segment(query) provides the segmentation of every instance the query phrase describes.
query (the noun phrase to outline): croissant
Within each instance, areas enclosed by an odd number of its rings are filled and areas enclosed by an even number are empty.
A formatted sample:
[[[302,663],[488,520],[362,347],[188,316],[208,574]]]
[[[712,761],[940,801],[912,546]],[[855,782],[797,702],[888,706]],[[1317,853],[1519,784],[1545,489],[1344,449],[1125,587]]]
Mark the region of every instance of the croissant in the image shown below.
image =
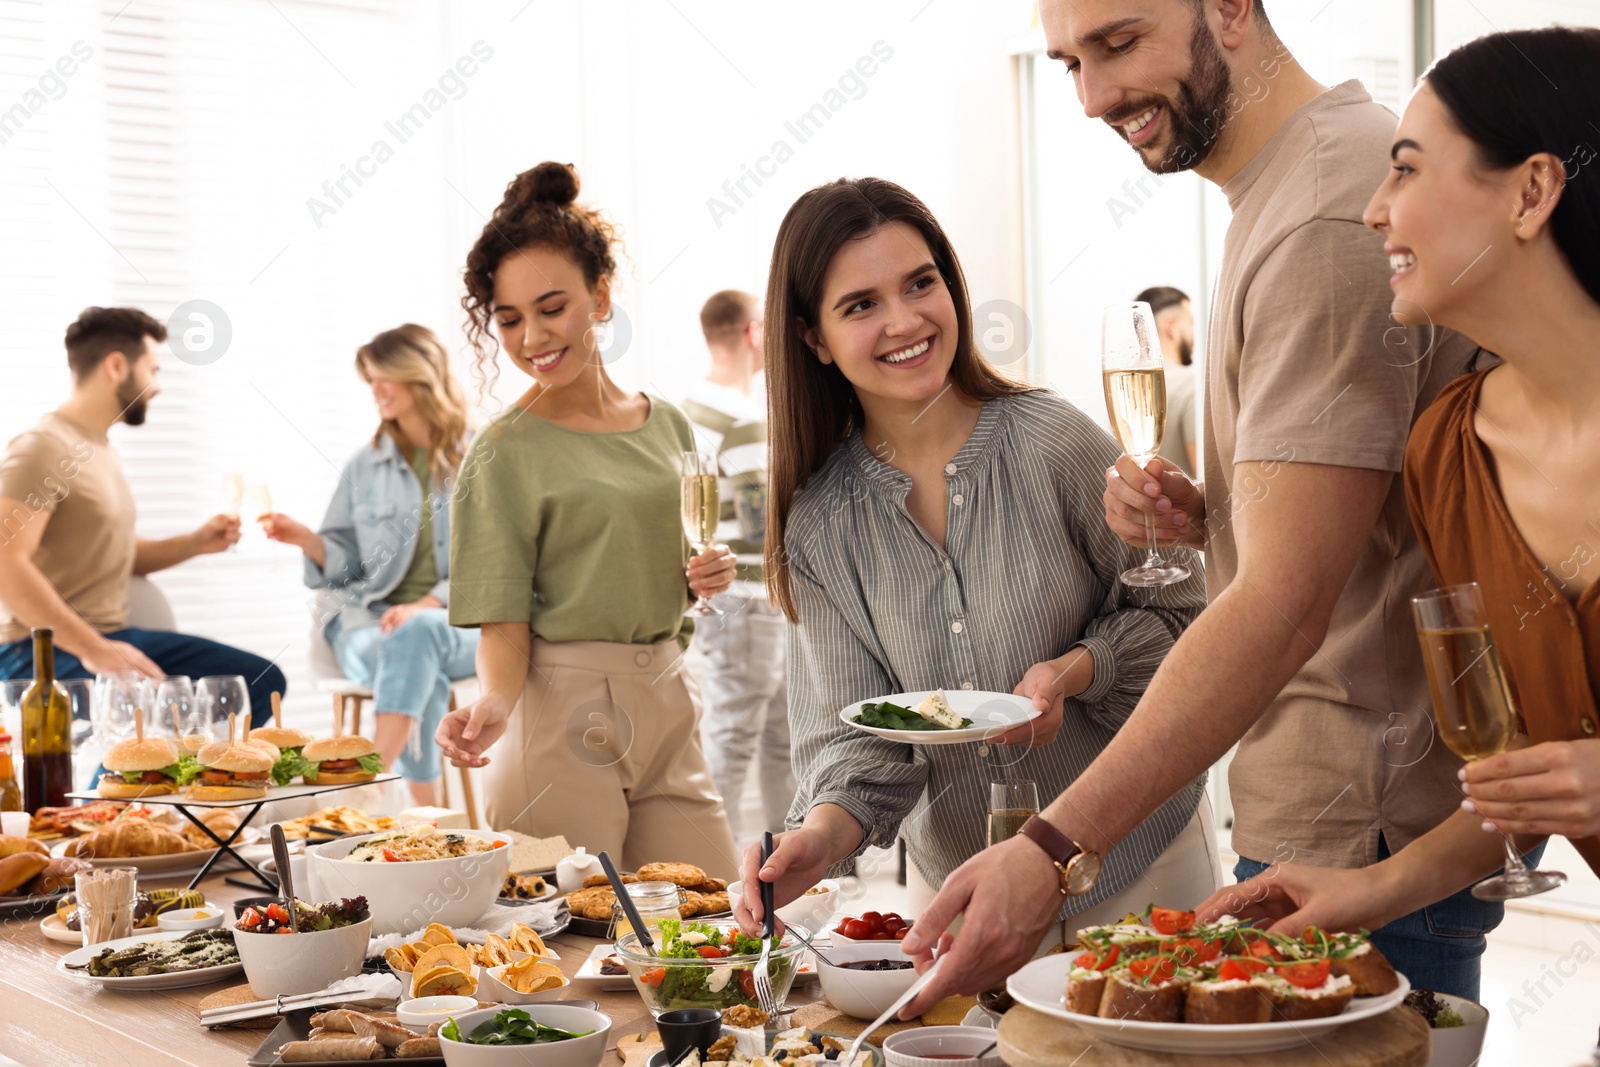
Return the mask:
[[[181,834],[141,819],[120,821],[70,841],[64,851],[69,856],[113,858],[162,855],[192,851],[192,846]]]
[[[239,825],[239,815],[225,809],[213,809],[200,814],[199,818],[214,833],[225,840]],[[191,823],[186,823],[182,831],[192,848],[208,850],[216,848],[216,844],[212,839]]]

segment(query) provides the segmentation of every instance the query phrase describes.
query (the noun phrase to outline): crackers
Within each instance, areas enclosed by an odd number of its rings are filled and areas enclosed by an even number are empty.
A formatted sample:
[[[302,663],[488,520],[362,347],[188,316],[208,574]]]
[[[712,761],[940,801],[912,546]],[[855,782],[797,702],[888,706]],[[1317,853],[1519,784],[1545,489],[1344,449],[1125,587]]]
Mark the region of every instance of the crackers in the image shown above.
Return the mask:
[[[687,889],[698,886],[707,881],[708,876],[703,870],[691,864],[674,862],[645,863],[637,871],[638,881],[663,881],[672,883]]]
[[[642,865],[636,874],[621,874],[623,884],[657,881],[679,886],[680,896],[679,914],[682,919],[721,914],[730,910],[731,905],[727,892],[728,881],[708,876],[699,866],[680,862],[655,862]],[[581,888],[566,895],[572,916],[609,923],[613,918],[616,895],[604,873],[585,877]]]
[[[525,923],[514,923],[505,936],[490,933],[483,945],[461,944],[452,929],[441,924],[429,924],[418,940],[385,950],[384,959],[394,971],[409,973],[411,977],[411,995],[417,997],[443,994],[476,995],[478,981],[471,971],[475,966],[486,968],[509,964],[517,965],[535,962],[546,968],[555,968],[548,958],[551,954],[539,934]],[[525,970],[536,975],[531,981],[537,981],[549,974],[548,970],[536,970],[530,966]],[[527,959],[518,961],[516,956],[527,953]]]

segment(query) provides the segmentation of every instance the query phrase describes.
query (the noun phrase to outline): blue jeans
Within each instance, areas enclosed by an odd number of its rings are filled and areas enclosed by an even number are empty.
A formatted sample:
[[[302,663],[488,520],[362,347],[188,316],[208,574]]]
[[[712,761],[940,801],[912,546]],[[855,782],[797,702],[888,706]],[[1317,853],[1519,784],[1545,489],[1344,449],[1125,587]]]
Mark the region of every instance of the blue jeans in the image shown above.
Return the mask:
[[[350,679],[373,689],[376,712],[402,714],[419,721],[393,768],[410,781],[431,782],[440,776],[441,761],[434,735],[449,706],[450,681],[473,676],[479,631],[450,627],[445,609],[422,609],[388,635],[377,624],[344,631],[335,619],[329,630],[329,641],[343,670]]]
[[[1505,905],[1472,897],[1470,888],[1394,920],[1372,933],[1372,940],[1399,972],[1407,976],[1413,988],[1432,990],[1478,1001],[1481,973],[1481,958],[1486,948],[1486,935],[1503,920]],[[1236,880],[1241,882],[1266,870],[1270,865],[1241,857],[1234,869]],[[1528,866],[1535,866],[1543,854],[1543,843],[1525,855]],[[1391,855],[1385,840],[1379,835],[1379,860]]]
[[[204,638],[168,631],[127,628],[104,634],[107,639],[129,643],[138,648],[168,675],[183,675],[195,679],[216,675],[241,675],[246,682],[251,708],[252,728],[265,725],[271,718],[271,692],[286,693],[286,678],[281,669],[266,658]],[[0,646],[0,679],[31,678],[33,673],[32,641],[26,638]],[[57,647],[55,651],[55,671],[59,679],[94,678],[77,657]]]

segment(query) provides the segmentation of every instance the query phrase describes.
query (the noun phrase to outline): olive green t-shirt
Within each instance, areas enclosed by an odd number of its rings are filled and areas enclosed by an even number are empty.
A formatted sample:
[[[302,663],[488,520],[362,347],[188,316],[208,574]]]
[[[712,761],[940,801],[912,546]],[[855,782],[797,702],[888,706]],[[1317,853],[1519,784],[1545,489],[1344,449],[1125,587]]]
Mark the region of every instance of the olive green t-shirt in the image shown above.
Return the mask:
[[[631,431],[597,433],[568,430],[515,406],[494,420],[472,441],[452,499],[449,620],[458,627],[527,619],[535,635],[554,642],[588,640],[643,644],[679,638],[689,600],[684,570],[687,554],[679,514],[681,452],[695,448],[688,419],[668,402],[649,395],[650,411],[643,426]]]
[[[412,560],[401,582],[385,599],[392,604],[407,604],[415,602],[431,592],[440,579],[433,549],[432,510],[427,504],[431,486],[431,474],[428,449],[420,448],[412,451],[410,465],[421,487],[423,504],[420,510],[420,525],[413,542],[414,548]]]

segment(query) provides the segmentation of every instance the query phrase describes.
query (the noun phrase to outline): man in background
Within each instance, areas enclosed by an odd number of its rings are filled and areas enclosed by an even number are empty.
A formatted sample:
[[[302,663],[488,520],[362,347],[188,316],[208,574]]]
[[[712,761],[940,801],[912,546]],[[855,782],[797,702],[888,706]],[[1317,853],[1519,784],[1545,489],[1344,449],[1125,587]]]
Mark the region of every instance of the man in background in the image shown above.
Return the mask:
[[[58,678],[88,678],[100,673],[131,669],[148,677],[242,675],[249,689],[253,724],[260,725],[271,717],[270,693],[287,689],[283,671],[263,658],[198,636],[128,627],[129,576],[155,573],[199,555],[221,552],[239,539],[239,519],[219,514],[192,532],[158,541],[135,536],[136,506],[108,431],[115,424],[142,425],[149,401],[158,395],[159,350],[168,333],[162,323],[138,309],[90,307],[67,328],[65,342],[74,385],[66,402],[10,442],[0,460],[0,679],[32,677],[31,628],[53,628]]]
[[[716,540],[729,545],[739,558],[734,586],[713,601],[724,614],[696,620],[695,641],[706,661],[704,684],[709,742],[707,754],[712,776],[725,804],[736,841],[742,846],[765,830],[780,832],[795,791],[787,714],[784,618],[767,600],[762,565],[767,475],[765,398],[761,374],[763,359],[760,306],[753,294],[727,289],[708,298],[699,315],[711,362],[711,372],[685,395],[681,406],[694,425],[698,447],[715,456],[720,477],[721,521]],[[740,804],[752,759],[756,764],[761,797],[762,825],[744,826]]]
[[[1166,424],[1159,455],[1180,467],[1191,477],[1196,475],[1198,442],[1196,427],[1196,378],[1191,364],[1195,342],[1194,319],[1189,298],[1179,289],[1167,285],[1145,289],[1134,300],[1149,304],[1155,317],[1165,364]]]

